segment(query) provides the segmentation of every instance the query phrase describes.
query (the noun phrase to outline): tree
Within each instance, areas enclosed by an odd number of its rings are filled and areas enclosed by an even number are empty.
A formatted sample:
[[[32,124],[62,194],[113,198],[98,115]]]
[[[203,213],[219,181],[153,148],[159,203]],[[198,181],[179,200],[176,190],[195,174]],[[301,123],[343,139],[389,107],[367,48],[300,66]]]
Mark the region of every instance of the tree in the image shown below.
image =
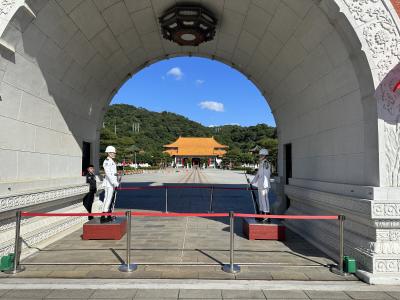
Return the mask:
[[[269,138],[262,138],[264,139],[260,140],[260,146],[262,146],[264,148],[268,149],[269,153],[270,161],[276,171],[277,167],[278,149],[278,141],[277,139]]]
[[[248,153],[250,149],[256,145],[262,145],[270,150],[271,154],[277,152],[276,128],[263,124],[259,124],[255,126],[245,127],[234,125],[230,125],[220,126],[218,132],[214,128],[206,127],[185,117],[169,112],[164,111],[160,113],[152,112],[142,108],[124,104],[117,104],[110,106],[105,116],[104,121],[105,126],[102,128],[100,136],[100,149],[103,153],[107,145],[114,145],[117,149],[117,160],[121,161],[124,158],[133,158],[135,151],[137,161],[150,163],[154,165],[164,161],[170,161],[169,157],[163,152],[163,145],[171,143],[180,136],[185,137],[209,137],[213,136],[219,142],[230,147],[224,161],[229,159],[237,165],[245,163],[251,162],[251,158]],[[133,130],[133,123],[139,123],[141,128],[139,132]],[[101,161],[106,157],[102,152]]]

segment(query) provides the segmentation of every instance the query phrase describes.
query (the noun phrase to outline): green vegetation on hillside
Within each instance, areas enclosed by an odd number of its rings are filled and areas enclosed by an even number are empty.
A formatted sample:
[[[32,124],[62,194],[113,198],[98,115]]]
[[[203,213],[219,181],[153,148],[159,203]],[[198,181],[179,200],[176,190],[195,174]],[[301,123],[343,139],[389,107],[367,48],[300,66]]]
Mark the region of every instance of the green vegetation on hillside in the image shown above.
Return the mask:
[[[245,127],[234,125],[227,125],[216,128],[206,127],[185,117],[174,113],[166,112],[157,113],[125,104],[117,104],[109,107],[104,120],[104,126],[101,132],[100,143],[100,149],[102,153],[107,145],[113,145],[117,147],[119,161],[123,158],[133,158],[135,152],[137,157],[137,162],[147,162],[153,165],[170,157],[163,153],[163,145],[173,142],[180,136],[187,137],[209,137],[214,136],[217,141],[230,147],[226,156],[225,161],[230,161],[234,164],[238,164],[244,162],[248,163],[253,162],[254,158],[249,152],[250,149],[257,145],[268,148],[272,156],[271,160],[276,162],[277,150],[277,143],[276,128],[261,124],[255,126]],[[135,124],[140,123],[140,128],[139,132],[135,132]]]

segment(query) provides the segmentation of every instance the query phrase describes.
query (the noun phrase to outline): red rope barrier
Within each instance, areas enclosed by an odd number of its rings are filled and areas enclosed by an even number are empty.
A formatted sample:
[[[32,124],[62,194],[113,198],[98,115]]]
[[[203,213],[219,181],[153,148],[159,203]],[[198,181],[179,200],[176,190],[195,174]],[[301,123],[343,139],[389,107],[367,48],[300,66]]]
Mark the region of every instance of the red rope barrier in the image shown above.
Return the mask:
[[[30,217],[36,217],[40,216],[47,217],[63,217],[82,216],[125,216],[125,212],[102,213],[45,213],[25,212],[21,212],[21,216]]]
[[[234,217],[246,217],[278,219],[290,219],[313,220],[336,220],[340,217],[336,216],[328,216],[306,215],[272,215],[254,214],[234,213]],[[228,217],[230,213],[164,213],[140,212],[136,212],[132,211],[132,216],[153,217]],[[40,216],[47,217],[61,217],[84,216],[125,216],[125,212],[101,213],[48,213],[22,212],[21,215],[27,217],[36,217]]]
[[[256,214],[252,214],[234,213],[235,218],[236,217],[241,217],[260,218],[281,219],[289,219],[318,220],[336,220],[340,217],[338,216],[328,216],[308,215],[272,215]]]
[[[132,212],[132,216],[154,217],[227,217],[230,215],[227,213],[168,213],[155,213],[137,212]]]
[[[165,189],[165,186],[150,186],[146,187],[119,187],[114,190],[120,191],[127,190],[146,190],[161,189]]]
[[[395,86],[393,88],[393,92],[396,92],[399,88],[400,90],[400,80],[399,83],[398,81],[396,85],[395,83]]]

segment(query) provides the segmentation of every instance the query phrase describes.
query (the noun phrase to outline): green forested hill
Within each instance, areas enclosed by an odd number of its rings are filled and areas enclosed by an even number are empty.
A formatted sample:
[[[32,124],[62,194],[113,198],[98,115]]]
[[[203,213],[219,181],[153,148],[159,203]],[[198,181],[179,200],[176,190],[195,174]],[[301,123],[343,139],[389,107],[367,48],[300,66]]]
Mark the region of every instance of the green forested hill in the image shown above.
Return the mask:
[[[138,161],[146,161],[154,164],[158,161],[163,158],[163,145],[172,142],[180,136],[187,137],[191,136],[198,137],[209,137],[214,136],[216,140],[231,147],[227,156],[234,162],[245,161],[251,161],[253,158],[248,154],[248,150],[257,145],[269,148],[274,156],[277,146],[276,133],[276,129],[263,124],[259,124],[255,126],[245,127],[233,125],[227,125],[216,128],[206,127],[185,117],[174,113],[166,112],[157,113],[125,104],[118,104],[110,106],[106,114],[100,140],[102,153],[107,145],[113,145],[117,147],[119,158],[126,157],[132,157],[133,152],[136,152]],[[138,133],[134,131],[135,124],[140,124],[140,129]]]

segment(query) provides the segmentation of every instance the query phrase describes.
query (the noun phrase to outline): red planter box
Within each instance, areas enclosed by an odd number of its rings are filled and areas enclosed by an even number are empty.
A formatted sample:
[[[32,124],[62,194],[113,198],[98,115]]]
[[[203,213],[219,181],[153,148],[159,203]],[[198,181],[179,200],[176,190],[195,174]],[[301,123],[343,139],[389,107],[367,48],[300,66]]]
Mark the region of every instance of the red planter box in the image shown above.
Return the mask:
[[[100,223],[100,218],[95,218],[83,224],[83,231],[82,240],[119,240],[123,237],[126,232],[126,218],[117,218],[112,222],[104,223]]]
[[[243,231],[246,237],[250,240],[285,240],[285,231],[286,229],[284,225],[273,223],[257,223],[254,219],[250,218],[244,218],[243,221]]]

